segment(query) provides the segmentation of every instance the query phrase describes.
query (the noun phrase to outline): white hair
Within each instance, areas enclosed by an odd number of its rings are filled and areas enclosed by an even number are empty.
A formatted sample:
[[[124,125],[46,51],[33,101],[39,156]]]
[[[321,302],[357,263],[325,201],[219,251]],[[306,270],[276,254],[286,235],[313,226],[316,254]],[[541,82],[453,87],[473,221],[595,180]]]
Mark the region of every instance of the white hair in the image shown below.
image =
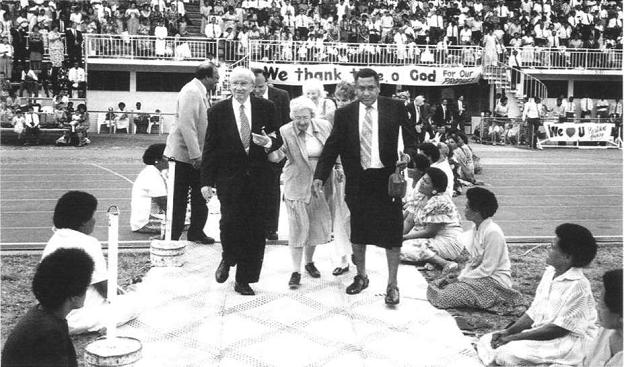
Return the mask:
[[[324,95],[324,86],[320,80],[315,78],[311,79],[305,80],[302,86],[302,90],[304,94],[310,91],[318,91],[319,94],[322,98]]]
[[[290,101],[290,116],[293,120],[296,113],[306,109],[310,110],[311,114],[311,117],[315,117],[317,107],[315,103],[309,98],[305,96],[300,96],[295,98]]]
[[[237,67],[232,70],[232,71],[230,75],[230,79],[234,79],[236,77],[243,77],[247,79],[252,83],[256,82],[255,81],[255,74],[249,69],[242,67]]]

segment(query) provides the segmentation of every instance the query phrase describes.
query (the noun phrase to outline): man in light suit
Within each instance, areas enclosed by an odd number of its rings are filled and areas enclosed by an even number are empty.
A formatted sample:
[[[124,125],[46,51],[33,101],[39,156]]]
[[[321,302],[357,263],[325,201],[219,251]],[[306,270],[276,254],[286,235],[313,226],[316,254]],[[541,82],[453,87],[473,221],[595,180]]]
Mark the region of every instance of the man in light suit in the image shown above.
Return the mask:
[[[326,143],[316,168],[312,189],[314,195],[322,195],[322,186],[329,176],[337,157],[340,155],[346,179],[345,199],[351,214],[351,241],[353,245],[353,260],[357,268],[357,273],[352,284],[345,290],[349,294],[358,294],[369,285],[365,261],[366,245],[371,244],[385,248],[389,270],[387,293],[385,299],[386,304],[395,305],[399,303],[399,290],[397,284],[397,275],[402,237],[402,201],[398,198],[393,198],[388,195],[388,181],[396,166],[406,167],[408,158],[403,154],[399,158],[398,149],[399,126],[402,128],[404,146],[406,151],[416,153],[416,131],[409,122],[406,108],[402,101],[379,96],[380,87],[378,74],[372,69],[362,68],[355,74],[356,92],[359,100],[336,110],[333,129]]]
[[[278,116],[278,128],[290,122],[290,98],[288,92],[277,88],[272,87],[267,85],[268,75],[263,69],[253,68],[252,71],[255,76],[255,83],[254,94],[256,97],[268,99],[274,102],[277,108]],[[271,240],[278,240],[278,227],[280,207],[280,177],[284,163],[283,161],[278,163],[269,162],[274,175],[270,189],[269,199],[269,209],[267,215],[265,225],[266,239]]]
[[[254,291],[248,284],[258,282],[261,270],[266,242],[265,235],[265,219],[268,206],[268,190],[272,181],[272,175],[267,155],[281,146],[283,140],[277,135],[278,113],[274,103],[269,100],[251,95],[255,84],[255,76],[251,70],[243,68],[235,68],[230,77],[232,97],[216,103],[208,112],[209,124],[204,148],[201,177],[202,193],[207,201],[213,196],[213,188],[216,188],[221,207],[220,235],[223,249],[222,259],[215,274],[216,282],[223,283],[228,279],[230,267],[237,265],[234,290],[242,295],[255,295]]]
[[[410,124],[415,127],[418,139],[418,143],[423,143],[427,131],[430,135],[432,138],[434,134],[431,125],[431,109],[430,105],[426,103],[424,97],[421,95],[417,95],[414,99],[413,103],[408,104],[407,108]]]
[[[213,63],[205,62],[198,66],[194,79],[185,85],[178,95],[174,125],[168,137],[164,155],[176,161],[172,221],[172,240],[178,240],[183,232],[189,189],[191,194],[191,221],[187,235],[187,240],[206,244],[214,244],[214,239],[205,235],[203,230],[208,216],[206,201],[202,195],[200,181],[200,171],[206,132],[208,124],[207,111],[209,107],[209,93],[219,81],[218,69]]]

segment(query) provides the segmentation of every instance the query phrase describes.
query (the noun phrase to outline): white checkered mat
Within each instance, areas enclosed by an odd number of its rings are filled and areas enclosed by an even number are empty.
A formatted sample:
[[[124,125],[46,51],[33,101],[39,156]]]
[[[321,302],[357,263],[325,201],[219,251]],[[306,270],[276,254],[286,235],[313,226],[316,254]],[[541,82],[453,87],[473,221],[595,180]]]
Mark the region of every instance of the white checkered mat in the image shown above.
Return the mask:
[[[291,272],[289,248],[282,246],[267,246],[260,282],[252,285],[257,296],[242,296],[233,291],[235,268],[231,269],[229,280],[223,284],[215,283],[214,272],[221,258],[221,246],[203,246],[190,243],[186,250],[184,266],[179,268],[151,268],[137,290],[146,304],[139,317],[119,329],[118,334],[137,338],[143,343],[143,357],[138,366],[289,366],[393,366],[482,366],[468,339],[463,336],[452,318],[447,312],[435,309],[425,300],[426,282],[413,266],[401,266],[399,270],[400,304],[391,308],[384,304],[387,269],[384,249],[368,246],[367,258],[370,287],[358,295],[346,295],[345,290],[355,274],[353,264],[351,271],[339,277],[333,276],[329,245],[319,246],[314,261],[321,272],[321,278],[315,279],[303,272],[300,289],[290,290],[287,285]]]

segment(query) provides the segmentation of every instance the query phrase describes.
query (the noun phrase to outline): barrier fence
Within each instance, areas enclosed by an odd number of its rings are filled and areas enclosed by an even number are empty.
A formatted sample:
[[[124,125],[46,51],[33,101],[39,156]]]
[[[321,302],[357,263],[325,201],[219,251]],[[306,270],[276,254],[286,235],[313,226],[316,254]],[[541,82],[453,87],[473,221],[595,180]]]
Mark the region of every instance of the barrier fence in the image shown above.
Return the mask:
[[[565,146],[573,146],[577,147],[582,143],[591,143],[606,146],[613,146],[622,147],[622,119],[588,118],[560,119],[556,117],[543,117],[536,133],[537,140],[542,147]],[[534,128],[521,118],[483,117],[474,130],[473,135],[479,142],[486,144],[515,145],[515,146],[526,145],[531,148],[534,135]]]

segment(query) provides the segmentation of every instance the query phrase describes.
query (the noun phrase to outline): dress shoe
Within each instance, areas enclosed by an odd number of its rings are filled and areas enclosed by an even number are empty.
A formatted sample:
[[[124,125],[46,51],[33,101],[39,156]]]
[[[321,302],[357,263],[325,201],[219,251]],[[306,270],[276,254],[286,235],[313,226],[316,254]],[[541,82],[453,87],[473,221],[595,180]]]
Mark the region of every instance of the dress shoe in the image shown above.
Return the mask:
[[[219,283],[223,283],[227,280],[229,276],[229,272],[230,268],[228,264],[226,264],[224,260],[222,260],[219,265],[215,273],[215,277],[217,282]]]
[[[267,240],[276,241],[279,239],[277,232],[269,232],[266,234],[266,238]]]
[[[364,277],[360,275],[356,275],[354,278],[354,282],[346,288],[346,293],[351,295],[360,293],[362,290],[367,288],[369,284],[369,280],[368,277]]]
[[[255,295],[255,294],[254,290],[250,287],[248,283],[241,283],[235,282],[234,289],[236,292],[242,295],[251,296]]]
[[[299,287],[301,278],[301,274],[298,272],[293,272],[291,276],[288,284],[291,289],[296,289]]]
[[[334,276],[338,276],[349,271],[349,266],[347,263],[347,266],[343,268],[341,267],[336,267],[332,273]]]
[[[399,290],[397,286],[393,286],[389,285],[387,288],[387,290],[385,298],[385,303],[388,305],[395,305],[399,303],[400,299]]]
[[[198,236],[188,234],[185,238],[189,241],[197,243],[201,243],[203,245],[210,245],[214,244],[214,238],[206,236],[206,235],[202,233]]]
[[[311,276],[314,278],[320,278],[321,275],[317,268],[315,266],[313,262],[306,264],[304,268],[309,274]]]
[[[209,237],[204,234],[204,235],[195,236],[193,235],[187,235],[187,240],[192,242],[209,245],[214,244],[215,242],[214,238],[210,237]]]

